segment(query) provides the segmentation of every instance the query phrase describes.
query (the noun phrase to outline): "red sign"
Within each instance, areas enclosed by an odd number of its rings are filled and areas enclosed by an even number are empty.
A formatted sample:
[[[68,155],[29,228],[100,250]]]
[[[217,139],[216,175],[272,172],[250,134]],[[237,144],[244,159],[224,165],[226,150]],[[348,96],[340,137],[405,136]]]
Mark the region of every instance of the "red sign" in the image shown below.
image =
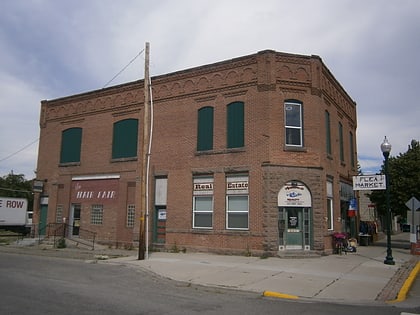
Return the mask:
[[[108,202],[115,202],[118,198],[118,179],[103,179],[99,180],[80,180],[72,182],[72,202],[80,202],[87,201],[94,202],[102,204]]]

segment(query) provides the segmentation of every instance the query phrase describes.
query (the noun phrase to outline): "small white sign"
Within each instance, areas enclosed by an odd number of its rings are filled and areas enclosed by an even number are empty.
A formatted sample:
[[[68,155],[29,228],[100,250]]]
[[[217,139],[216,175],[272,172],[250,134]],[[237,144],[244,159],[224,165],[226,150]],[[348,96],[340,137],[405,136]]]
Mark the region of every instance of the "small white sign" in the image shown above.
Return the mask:
[[[166,220],[166,210],[162,209],[159,209],[158,212],[158,220]]]
[[[384,175],[363,175],[361,176],[353,176],[353,190],[385,190],[386,188],[386,176]]]

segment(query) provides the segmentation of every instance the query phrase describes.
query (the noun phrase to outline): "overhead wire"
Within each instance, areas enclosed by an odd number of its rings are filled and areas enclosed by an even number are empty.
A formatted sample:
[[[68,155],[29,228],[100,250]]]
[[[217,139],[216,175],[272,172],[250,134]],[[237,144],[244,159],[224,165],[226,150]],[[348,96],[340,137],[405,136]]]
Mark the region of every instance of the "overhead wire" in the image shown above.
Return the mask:
[[[0,162],[2,162],[10,158],[23,151],[39,140],[39,138],[38,138],[34,140],[17,151],[1,159],[0,158]]]
[[[102,87],[104,88],[106,87],[113,81],[123,72],[143,53],[145,49],[142,49],[124,68],[120,71],[110,80]],[[8,155],[0,159],[0,162],[2,162],[14,156],[23,151],[35,143],[39,141],[39,136],[38,138],[34,140],[20,149],[15,152]]]
[[[116,78],[136,60],[144,51],[144,49],[142,49],[126,66],[120,71],[110,80],[102,87],[104,88],[106,87]]]

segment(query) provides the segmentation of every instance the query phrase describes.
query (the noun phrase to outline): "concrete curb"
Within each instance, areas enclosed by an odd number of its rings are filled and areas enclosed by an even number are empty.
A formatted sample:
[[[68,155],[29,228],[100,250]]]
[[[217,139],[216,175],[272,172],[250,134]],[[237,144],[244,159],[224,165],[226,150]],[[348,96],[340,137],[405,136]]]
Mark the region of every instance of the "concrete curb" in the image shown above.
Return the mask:
[[[420,271],[420,261],[418,261],[416,265],[410,273],[407,279],[406,279],[399,292],[396,299],[388,301],[386,302],[389,303],[395,303],[405,301],[407,297],[407,295],[413,283]]]

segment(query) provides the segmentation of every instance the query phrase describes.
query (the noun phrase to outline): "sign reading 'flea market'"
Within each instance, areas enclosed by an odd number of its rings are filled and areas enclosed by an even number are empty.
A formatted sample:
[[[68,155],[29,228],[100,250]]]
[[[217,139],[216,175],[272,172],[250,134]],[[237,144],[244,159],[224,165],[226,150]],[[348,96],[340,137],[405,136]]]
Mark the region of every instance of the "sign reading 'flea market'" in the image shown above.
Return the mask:
[[[386,188],[386,176],[384,175],[363,175],[361,176],[353,176],[353,190],[385,190]]]

